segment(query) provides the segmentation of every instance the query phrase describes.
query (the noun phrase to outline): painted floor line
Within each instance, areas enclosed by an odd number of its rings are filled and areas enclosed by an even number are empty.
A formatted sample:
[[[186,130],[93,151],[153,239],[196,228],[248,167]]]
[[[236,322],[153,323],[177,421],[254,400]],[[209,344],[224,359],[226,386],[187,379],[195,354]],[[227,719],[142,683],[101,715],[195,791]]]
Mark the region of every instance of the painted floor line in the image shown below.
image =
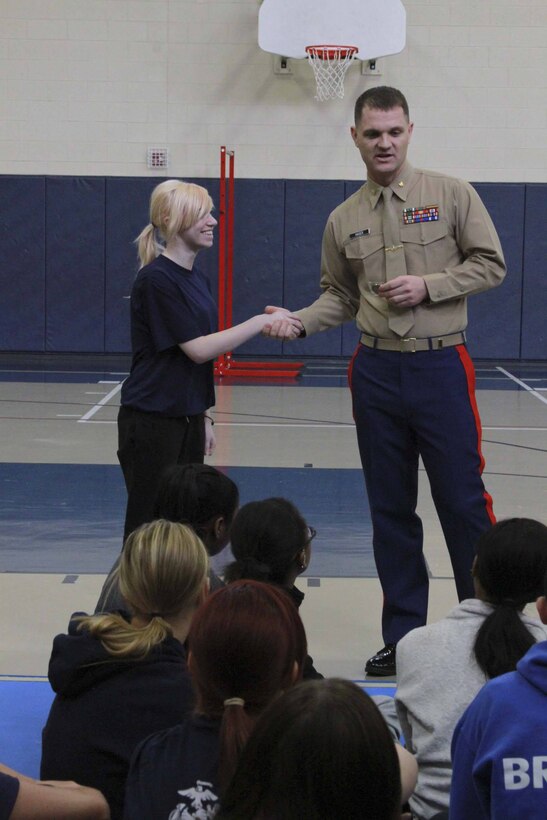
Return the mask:
[[[355,431],[354,423],[344,423],[334,424],[330,423],[310,424],[303,422],[298,424],[294,424],[281,422],[274,423],[254,422],[230,422],[215,420],[215,426],[220,427],[249,427],[272,428],[327,429],[348,430]],[[543,432],[547,431],[547,427],[540,426],[532,427],[498,426],[482,426],[482,431],[533,432]],[[116,420],[105,420],[95,419],[91,420],[83,416],[78,422],[84,422],[92,424],[117,424]],[[100,409],[97,405],[93,410],[95,412]]]
[[[79,419],[79,423],[87,422],[106,404],[116,395],[121,391],[122,383],[118,383],[106,396]]]
[[[328,429],[335,429],[340,430],[347,429],[352,431],[355,429],[353,423],[330,423],[308,424],[304,422],[296,424],[280,422],[276,423],[250,422],[223,422],[215,419],[215,426],[220,427],[240,427],[281,428]],[[82,421],[93,424],[116,424],[116,420],[91,420],[83,417],[78,421]],[[99,408],[98,406],[94,408],[95,413]]]
[[[508,371],[501,367],[497,367],[497,371],[498,370],[514,382],[530,393],[538,399],[547,405],[547,397],[542,396],[535,390],[528,385],[520,379],[519,379]]]

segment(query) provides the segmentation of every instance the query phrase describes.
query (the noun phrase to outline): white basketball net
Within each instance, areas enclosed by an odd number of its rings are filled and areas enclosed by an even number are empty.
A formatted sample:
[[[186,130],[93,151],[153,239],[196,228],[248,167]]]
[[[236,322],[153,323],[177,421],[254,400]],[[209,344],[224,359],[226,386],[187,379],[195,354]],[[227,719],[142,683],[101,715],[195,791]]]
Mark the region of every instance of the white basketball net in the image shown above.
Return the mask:
[[[344,98],[344,81],[345,75],[353,58],[358,51],[357,47],[347,46],[317,45],[319,46],[310,46],[306,48],[308,62],[312,69],[316,80],[317,92],[314,98],[321,102],[337,97]]]

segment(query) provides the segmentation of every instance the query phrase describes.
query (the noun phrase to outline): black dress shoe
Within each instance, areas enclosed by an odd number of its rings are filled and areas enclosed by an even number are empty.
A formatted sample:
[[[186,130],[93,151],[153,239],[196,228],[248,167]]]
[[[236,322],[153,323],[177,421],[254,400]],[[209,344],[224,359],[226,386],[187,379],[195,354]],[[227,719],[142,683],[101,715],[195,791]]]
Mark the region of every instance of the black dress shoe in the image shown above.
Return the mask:
[[[394,676],[396,673],[396,644],[387,644],[366,662],[365,671],[367,675],[383,677],[386,676]]]

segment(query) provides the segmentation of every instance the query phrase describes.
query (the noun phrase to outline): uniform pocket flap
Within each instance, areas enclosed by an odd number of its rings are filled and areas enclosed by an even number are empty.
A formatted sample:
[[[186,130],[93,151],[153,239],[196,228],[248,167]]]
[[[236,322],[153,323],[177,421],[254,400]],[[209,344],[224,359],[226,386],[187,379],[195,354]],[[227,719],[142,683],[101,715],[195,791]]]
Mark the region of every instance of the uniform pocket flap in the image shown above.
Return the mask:
[[[400,232],[401,241],[404,243],[414,243],[422,245],[426,245],[444,238],[449,232],[449,227],[446,221],[439,220],[439,221],[424,222],[405,225],[401,225]]]
[[[383,234],[377,234],[359,237],[349,238],[344,242],[344,252],[347,259],[363,259],[384,248]]]

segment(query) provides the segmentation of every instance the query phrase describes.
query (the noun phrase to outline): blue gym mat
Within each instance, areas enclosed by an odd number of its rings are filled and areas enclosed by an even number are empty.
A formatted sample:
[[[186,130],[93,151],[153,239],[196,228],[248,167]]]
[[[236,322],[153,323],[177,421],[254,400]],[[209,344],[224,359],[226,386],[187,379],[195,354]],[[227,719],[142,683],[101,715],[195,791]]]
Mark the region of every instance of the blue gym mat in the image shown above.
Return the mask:
[[[46,721],[54,694],[50,687],[49,682],[41,680],[21,681],[0,680],[0,761],[26,776],[39,777],[41,750],[41,731]],[[395,687],[366,686],[358,682],[369,694],[394,695]]]
[[[121,548],[126,495],[121,471],[118,465],[3,463],[0,467],[0,517],[2,521],[0,536],[0,572],[72,573],[107,573]],[[370,514],[361,471],[356,469],[231,467],[222,469],[239,485],[241,503],[273,496],[283,496],[293,501],[309,523],[318,530],[308,575],[323,577],[376,577],[372,548]]]

